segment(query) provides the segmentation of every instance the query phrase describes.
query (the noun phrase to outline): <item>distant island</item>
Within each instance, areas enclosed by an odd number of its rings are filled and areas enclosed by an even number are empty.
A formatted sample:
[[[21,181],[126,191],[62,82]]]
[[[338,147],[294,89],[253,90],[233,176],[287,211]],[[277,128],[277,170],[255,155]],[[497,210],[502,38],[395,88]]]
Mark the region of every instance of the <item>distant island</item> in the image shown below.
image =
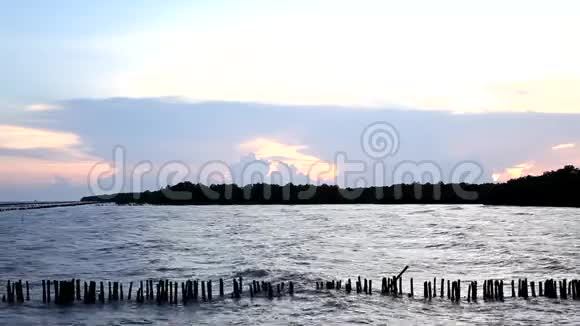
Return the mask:
[[[147,191],[140,193],[124,193],[84,197],[80,201],[91,202],[108,202],[121,204],[188,205],[218,205],[319,204],[475,204],[498,205],[573,207],[580,207],[580,169],[568,164],[562,169],[546,172],[539,176],[528,176],[510,180],[504,183],[466,184],[446,184],[442,183],[430,184],[402,184],[380,187],[352,188],[342,188],[332,185],[295,185],[257,184],[242,186],[232,184],[207,185],[185,182],[155,191]]]

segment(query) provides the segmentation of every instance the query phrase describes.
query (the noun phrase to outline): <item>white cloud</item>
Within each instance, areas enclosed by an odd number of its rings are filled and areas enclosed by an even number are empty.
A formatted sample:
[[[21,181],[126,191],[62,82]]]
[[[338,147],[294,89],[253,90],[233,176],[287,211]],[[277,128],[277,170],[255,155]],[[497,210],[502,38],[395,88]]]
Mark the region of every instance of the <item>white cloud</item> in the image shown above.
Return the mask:
[[[552,150],[562,150],[574,148],[576,147],[576,144],[572,143],[565,143],[563,144],[559,144],[552,147]]]
[[[58,110],[62,108],[60,105],[54,104],[43,103],[39,103],[37,104],[31,104],[26,107],[27,112],[28,111],[36,112],[43,111],[49,111]]]
[[[533,161],[529,161],[527,162],[523,162],[507,168],[502,171],[492,173],[492,179],[496,182],[503,182],[507,181],[511,179],[516,179],[524,176],[531,175],[536,175],[541,174],[545,170],[541,167],[539,167],[537,163]]]
[[[245,142],[238,146],[243,151],[247,151],[252,152],[258,160],[263,160],[269,163],[270,171],[284,171],[288,167],[294,169],[299,173],[310,178],[313,181],[331,181],[335,180],[337,173],[337,167],[331,162],[325,161],[318,157],[310,154],[302,153],[308,147],[304,145],[291,145],[282,143],[275,140],[264,138],[258,138]]]
[[[28,150],[31,149],[67,149],[81,144],[80,138],[75,134],[71,133],[24,127],[13,125],[0,125],[0,149]]]
[[[14,125],[0,125],[0,149],[11,151],[9,155],[0,155],[0,183],[16,185],[31,184],[31,185],[50,184],[59,178],[78,184],[86,183],[90,171],[95,168],[105,171],[111,170],[111,166],[96,166],[99,159],[85,152],[80,137],[73,133],[25,127]],[[19,151],[30,153],[37,151],[45,151],[49,153],[43,158],[36,158],[25,155],[20,155]]]

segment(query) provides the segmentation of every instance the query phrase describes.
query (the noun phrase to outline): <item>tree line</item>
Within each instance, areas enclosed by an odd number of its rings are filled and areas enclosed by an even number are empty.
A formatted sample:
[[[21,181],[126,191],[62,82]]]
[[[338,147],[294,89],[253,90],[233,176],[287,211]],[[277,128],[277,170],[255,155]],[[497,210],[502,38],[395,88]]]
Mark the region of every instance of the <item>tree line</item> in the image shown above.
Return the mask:
[[[434,183],[418,184],[402,184],[380,187],[350,188],[341,188],[335,185],[296,185],[292,184],[280,185],[263,183],[241,186],[230,184],[207,185],[184,182],[155,191],[148,191],[137,193],[123,193],[84,197],[81,201],[104,202],[111,202],[119,204],[193,205],[205,205],[300,204],[477,204],[500,205],[580,207],[580,169],[569,165],[559,170],[546,172],[538,176],[527,176],[501,183],[470,184],[460,183],[454,184]]]

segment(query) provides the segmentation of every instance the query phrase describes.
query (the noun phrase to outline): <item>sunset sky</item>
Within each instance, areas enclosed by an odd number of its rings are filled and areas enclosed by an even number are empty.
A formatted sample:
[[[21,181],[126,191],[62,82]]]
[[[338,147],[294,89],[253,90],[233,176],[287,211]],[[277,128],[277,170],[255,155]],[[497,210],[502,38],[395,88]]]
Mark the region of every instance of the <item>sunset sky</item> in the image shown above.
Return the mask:
[[[372,163],[374,159],[361,149],[361,135],[368,124],[383,120],[395,128],[400,141],[398,151],[384,161],[390,170],[401,162],[433,162],[442,169],[442,180],[448,182],[451,169],[464,161],[476,162],[484,170],[480,182],[502,181],[571,164],[580,165],[580,43],[578,39],[580,7],[579,1],[449,1],[316,1],[109,1],[0,1],[0,201],[74,199],[91,193],[88,187],[90,170],[110,177],[120,170],[113,163],[114,146],[122,146],[130,170],[150,162],[152,173],[144,178],[139,191],[168,184],[153,174],[171,161],[188,165],[186,179],[193,179],[208,161],[224,161],[234,173],[247,161],[257,160],[265,164],[266,174],[280,170],[280,163],[287,165],[298,181],[312,173],[329,184],[345,170],[334,162],[337,153],[345,152],[350,159]],[[367,170],[359,175],[369,183],[376,183]],[[345,184],[358,184],[356,176]]]

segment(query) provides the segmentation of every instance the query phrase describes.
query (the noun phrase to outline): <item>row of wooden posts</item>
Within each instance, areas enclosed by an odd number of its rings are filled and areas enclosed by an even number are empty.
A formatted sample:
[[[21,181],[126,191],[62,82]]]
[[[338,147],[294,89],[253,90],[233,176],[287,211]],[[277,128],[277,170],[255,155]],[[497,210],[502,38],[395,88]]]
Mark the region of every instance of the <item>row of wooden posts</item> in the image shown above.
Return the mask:
[[[107,282],[108,291],[105,291],[105,282],[98,283],[94,281],[84,282],[81,289],[81,280],[74,280],[67,281],[58,281],[42,280],[42,303],[70,304],[81,301],[89,304],[132,300],[133,282],[129,283],[128,293],[125,298],[123,284],[119,282]],[[139,282],[135,299],[138,303],[150,302],[176,304],[181,300],[184,305],[191,301],[211,302],[214,298],[213,281],[188,280],[184,282],[165,280],[146,280]],[[580,300],[580,280],[557,280],[549,279],[538,283],[524,279],[519,279],[516,286],[515,281],[511,280],[511,297],[526,298],[540,296],[554,298]],[[286,295],[294,295],[294,282],[273,284],[263,281],[253,281],[246,286],[248,290],[244,293],[243,278],[232,279],[231,298],[238,299],[245,295],[251,297],[259,296],[271,298]],[[30,300],[30,286],[28,281],[24,282],[20,281],[15,282],[7,281],[6,286],[6,294],[2,296],[2,301],[10,303],[22,303]],[[483,281],[482,292],[483,300],[504,300],[504,280],[490,280]],[[456,302],[461,301],[461,280],[450,280],[440,279],[440,297]],[[384,295],[403,296],[402,276],[407,267],[397,276],[382,279],[380,293]],[[373,280],[361,279],[360,276],[356,279],[354,292],[373,295]],[[427,300],[437,297],[437,277],[431,281],[423,281],[423,297]],[[316,289],[342,290],[343,286],[342,280],[334,281],[316,282]],[[478,281],[469,281],[467,288],[467,301],[478,301]],[[225,297],[224,280],[219,278],[218,292],[220,299]],[[353,290],[352,281],[348,279],[344,285],[345,291],[350,294]],[[414,297],[414,281],[411,277],[409,297]]]
[[[536,293],[536,282],[525,279],[519,279],[516,287],[515,281],[511,280],[511,297],[520,297],[526,299],[530,297],[543,296],[549,298],[554,298],[580,300],[580,280],[573,280],[569,282],[565,279],[558,281],[551,279],[546,280],[543,282],[537,282],[538,286],[538,296]],[[483,290],[482,299],[504,301],[504,281],[491,279],[483,281],[482,292]],[[445,294],[449,300],[457,302],[461,300],[461,280],[450,281],[450,280],[440,279],[440,297],[445,299]],[[394,276],[390,278],[383,277],[380,294],[384,295],[403,296],[402,281],[401,273],[399,276]],[[423,281],[423,297],[427,300],[437,297],[437,278],[433,278],[433,282],[429,281]],[[362,279],[359,275],[355,284],[357,294],[363,293],[369,295],[373,294],[372,280]],[[342,290],[342,280],[333,281],[326,281],[316,282],[316,289],[319,290],[327,289]],[[469,281],[467,288],[468,292],[466,297],[467,301],[477,301],[478,297],[478,281]],[[414,297],[414,281],[412,277],[410,280],[410,290],[407,297]],[[352,290],[351,279],[346,279],[345,291],[349,294]],[[445,284],[448,290],[445,293]]]
[[[123,282],[108,282],[108,292],[105,291],[105,282],[101,281],[97,290],[97,281],[84,281],[81,289],[81,279],[60,281],[42,280],[42,302],[66,305],[81,301],[86,304],[90,304],[121,301],[126,300],[131,301],[133,292],[133,282],[130,282],[126,298],[124,294]],[[184,282],[165,280],[159,280],[155,283],[152,279],[139,282],[135,295],[135,302],[140,303],[150,302],[178,304],[180,299],[183,304],[190,302],[211,302],[214,298],[214,293],[212,281],[188,280]],[[271,298],[287,295],[294,296],[294,282],[275,283],[263,281],[253,281],[247,285],[247,292],[243,292],[243,277],[232,280],[232,290],[230,297],[234,299],[239,299],[246,294],[251,298],[259,296]],[[10,303],[22,303],[30,300],[30,286],[28,280],[24,283],[20,280],[16,282],[6,281],[6,294],[2,296],[2,301]],[[224,279],[219,279],[219,298],[225,298]],[[181,297],[179,293],[179,285],[181,289]],[[24,288],[27,292],[24,297]],[[107,293],[107,301],[105,297]]]

